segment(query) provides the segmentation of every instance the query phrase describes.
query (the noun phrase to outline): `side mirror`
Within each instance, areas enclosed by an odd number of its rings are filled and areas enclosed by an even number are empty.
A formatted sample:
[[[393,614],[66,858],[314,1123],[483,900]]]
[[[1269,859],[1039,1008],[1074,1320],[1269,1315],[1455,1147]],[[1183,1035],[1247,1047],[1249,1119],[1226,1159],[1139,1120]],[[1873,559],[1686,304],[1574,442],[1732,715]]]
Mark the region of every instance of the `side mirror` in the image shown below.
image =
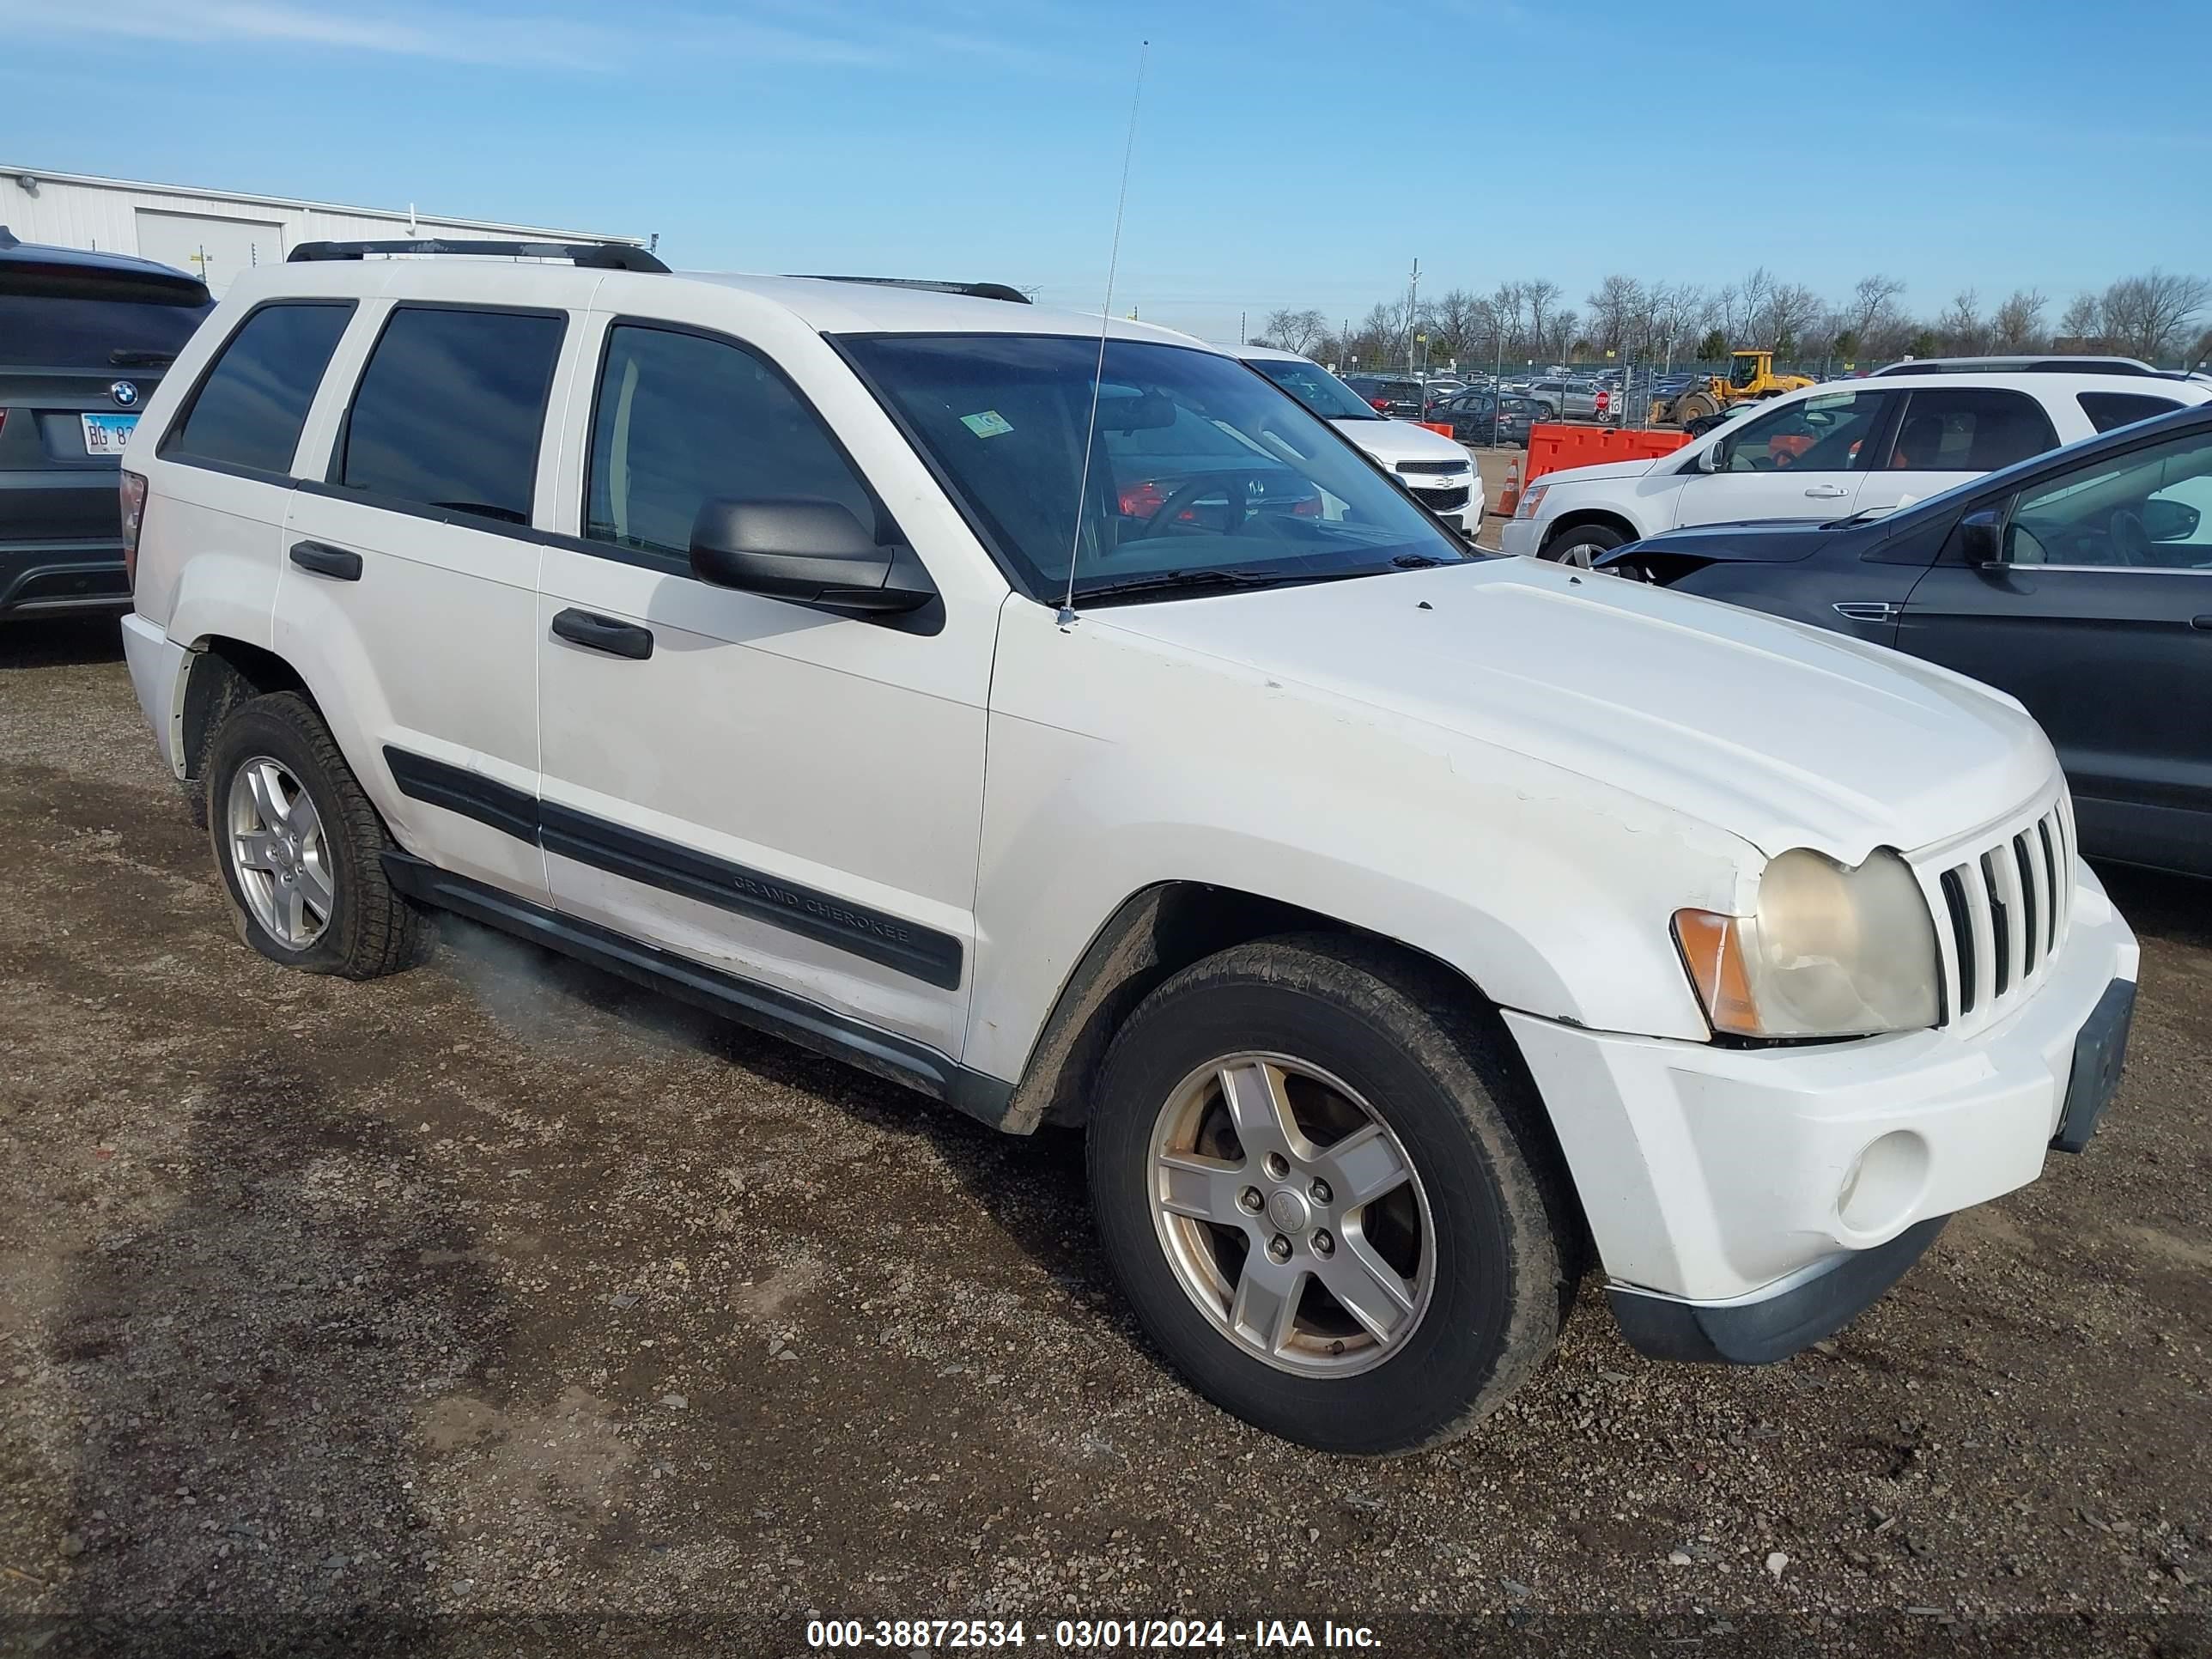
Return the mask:
[[[1694,459],[1695,470],[1700,473],[1712,474],[1721,471],[1721,453],[1723,446],[1718,442],[1705,447]]]
[[[847,507],[821,498],[710,499],[701,506],[693,526],[690,554],[694,575],[713,584],[835,611],[894,613],[915,611],[935,597],[935,590],[909,548],[878,545]]]
[[[1982,508],[1966,514],[1960,521],[1958,529],[1963,556],[1968,563],[1984,568],[2003,564],[2002,531],[2004,515],[2001,508]]]

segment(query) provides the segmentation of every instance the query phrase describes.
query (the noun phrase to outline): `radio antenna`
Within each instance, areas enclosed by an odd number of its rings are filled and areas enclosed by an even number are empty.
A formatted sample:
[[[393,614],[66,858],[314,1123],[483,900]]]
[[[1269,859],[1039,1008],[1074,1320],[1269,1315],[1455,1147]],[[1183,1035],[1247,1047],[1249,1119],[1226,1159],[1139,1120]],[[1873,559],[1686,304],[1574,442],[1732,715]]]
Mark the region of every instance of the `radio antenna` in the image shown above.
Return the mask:
[[[1104,358],[1108,340],[1124,212],[1143,83],[1148,58],[1149,41],[1143,40],[1129,117],[1100,326],[1094,381],[1080,471],[1066,592],[1056,623],[1064,632],[1078,620],[1073,605],[1078,556],[1083,538],[1084,514],[1088,498],[1088,479],[1096,438]]]

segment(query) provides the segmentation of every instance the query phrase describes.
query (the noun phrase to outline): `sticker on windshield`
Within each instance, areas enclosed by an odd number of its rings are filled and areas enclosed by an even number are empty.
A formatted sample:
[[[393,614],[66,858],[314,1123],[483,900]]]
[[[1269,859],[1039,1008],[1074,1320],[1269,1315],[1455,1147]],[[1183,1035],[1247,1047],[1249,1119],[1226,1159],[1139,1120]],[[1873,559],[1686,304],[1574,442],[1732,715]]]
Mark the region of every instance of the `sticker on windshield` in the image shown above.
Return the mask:
[[[1013,429],[1011,424],[995,410],[987,410],[962,416],[962,422],[980,438],[989,438],[1010,433]]]

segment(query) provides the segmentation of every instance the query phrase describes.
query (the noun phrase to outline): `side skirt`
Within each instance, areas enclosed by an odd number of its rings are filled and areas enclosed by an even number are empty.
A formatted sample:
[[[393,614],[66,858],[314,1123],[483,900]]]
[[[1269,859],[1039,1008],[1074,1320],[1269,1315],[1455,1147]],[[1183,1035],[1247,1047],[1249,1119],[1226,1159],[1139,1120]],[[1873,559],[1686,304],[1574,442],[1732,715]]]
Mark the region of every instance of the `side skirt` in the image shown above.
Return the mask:
[[[785,991],[697,963],[589,921],[559,913],[476,880],[455,875],[410,854],[390,848],[382,854],[385,869],[392,884],[412,899],[535,943],[704,1010],[919,1091],[996,1128],[1006,1129],[1014,1085],[964,1067],[929,1046],[861,1024]]]

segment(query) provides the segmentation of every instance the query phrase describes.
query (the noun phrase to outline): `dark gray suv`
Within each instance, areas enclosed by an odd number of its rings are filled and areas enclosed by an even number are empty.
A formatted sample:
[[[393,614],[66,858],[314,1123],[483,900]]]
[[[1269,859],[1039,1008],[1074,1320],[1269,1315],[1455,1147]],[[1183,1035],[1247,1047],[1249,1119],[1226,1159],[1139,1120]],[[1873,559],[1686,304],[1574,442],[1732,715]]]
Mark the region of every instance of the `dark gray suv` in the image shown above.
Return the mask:
[[[130,590],[121,538],[118,459],[142,408],[214,301],[200,279],[167,266],[125,256],[22,243],[0,226],[0,620],[128,606]]]

